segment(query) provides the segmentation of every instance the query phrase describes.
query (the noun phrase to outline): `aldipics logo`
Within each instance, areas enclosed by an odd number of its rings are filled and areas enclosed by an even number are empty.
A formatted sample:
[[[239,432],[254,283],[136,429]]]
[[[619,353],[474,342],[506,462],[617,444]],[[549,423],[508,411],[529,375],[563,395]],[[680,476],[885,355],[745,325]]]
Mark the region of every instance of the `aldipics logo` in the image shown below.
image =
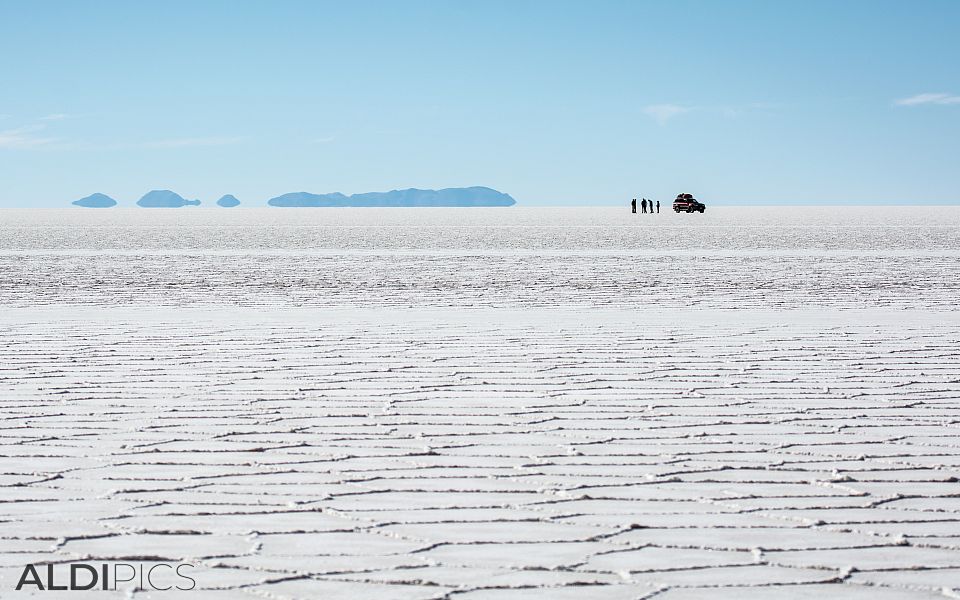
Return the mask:
[[[143,591],[193,590],[196,586],[196,581],[188,575],[194,565],[187,563],[179,563],[173,564],[161,562],[147,564],[109,563],[93,564],[85,563],[53,564],[39,565],[29,564],[23,569],[15,590],[30,589],[49,591],[90,590],[96,589],[114,591],[128,583]]]

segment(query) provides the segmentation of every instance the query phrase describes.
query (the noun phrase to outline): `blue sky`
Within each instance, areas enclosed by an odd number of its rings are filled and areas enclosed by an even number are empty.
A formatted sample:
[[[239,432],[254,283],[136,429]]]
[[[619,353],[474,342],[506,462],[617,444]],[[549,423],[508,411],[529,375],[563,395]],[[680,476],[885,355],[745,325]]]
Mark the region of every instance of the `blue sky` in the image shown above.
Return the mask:
[[[60,2],[0,0],[0,206],[57,206],[94,192],[105,192],[127,205],[152,188],[167,188],[208,203],[229,192],[251,205],[288,191],[352,193],[410,187],[490,186],[513,195],[522,204],[611,204],[642,196],[667,199],[684,190],[716,203],[918,203],[960,201],[960,1],[902,1],[495,1]]]

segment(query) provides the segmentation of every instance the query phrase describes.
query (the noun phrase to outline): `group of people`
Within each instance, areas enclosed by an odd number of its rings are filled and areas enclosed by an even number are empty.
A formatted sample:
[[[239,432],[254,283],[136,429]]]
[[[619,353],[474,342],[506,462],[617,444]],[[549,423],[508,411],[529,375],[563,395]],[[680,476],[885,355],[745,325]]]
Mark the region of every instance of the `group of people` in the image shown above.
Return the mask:
[[[654,214],[654,208],[656,209],[656,213],[660,213],[660,204],[659,199],[654,205],[654,201],[643,198],[641,201],[641,205],[642,213],[647,213],[649,208],[649,213]],[[637,213],[637,200],[633,199],[631,203],[632,213]]]

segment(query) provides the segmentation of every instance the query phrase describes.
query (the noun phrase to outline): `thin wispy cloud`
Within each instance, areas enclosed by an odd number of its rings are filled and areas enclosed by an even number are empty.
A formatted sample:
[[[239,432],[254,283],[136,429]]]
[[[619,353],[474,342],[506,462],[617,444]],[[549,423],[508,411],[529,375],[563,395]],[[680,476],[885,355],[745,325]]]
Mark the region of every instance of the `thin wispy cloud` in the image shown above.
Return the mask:
[[[45,126],[40,125],[36,126],[28,126],[2,131],[0,131],[0,148],[13,149],[35,148],[52,144],[58,141],[56,138],[40,135]]]
[[[955,105],[960,104],[960,96],[944,93],[923,93],[909,97],[896,100],[894,104],[900,106],[937,105]]]
[[[50,114],[39,118],[40,121],[57,121],[67,119],[70,115],[63,113],[53,113],[55,114]]]
[[[191,138],[179,138],[160,140],[145,143],[142,147],[151,148],[177,148],[218,146],[230,145],[242,142],[244,137],[193,137]]]
[[[783,108],[787,105],[779,102],[753,102],[747,104],[745,108],[755,110],[769,111],[776,110]]]
[[[0,131],[0,149],[24,149],[40,147],[62,149],[97,150],[114,150],[154,148],[159,149],[173,149],[195,147],[210,147],[230,145],[242,142],[247,138],[236,136],[175,138],[136,143],[94,143],[79,141],[68,141],[55,137],[43,134],[47,127],[46,123],[39,123],[32,125]],[[45,119],[49,121],[58,119]]]
[[[643,113],[661,125],[665,125],[674,118],[687,114],[695,112],[699,114],[720,116],[730,119],[735,119],[753,113],[775,111],[783,107],[783,104],[767,102],[755,102],[733,106],[697,105],[684,105],[668,103],[649,105],[642,108]]]
[[[657,104],[645,106],[642,110],[644,114],[652,118],[660,124],[664,125],[670,120],[680,115],[690,112],[693,108],[674,104]]]
[[[309,143],[314,144],[324,144],[333,142],[336,138],[336,136],[331,135],[329,136],[320,137],[312,139]]]

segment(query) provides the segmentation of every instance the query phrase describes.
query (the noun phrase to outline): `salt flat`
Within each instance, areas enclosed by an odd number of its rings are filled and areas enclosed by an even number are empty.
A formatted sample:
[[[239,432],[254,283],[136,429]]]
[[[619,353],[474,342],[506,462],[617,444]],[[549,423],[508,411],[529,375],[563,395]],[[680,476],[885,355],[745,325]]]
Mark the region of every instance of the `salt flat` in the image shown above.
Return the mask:
[[[960,210],[953,208],[709,208],[705,215],[632,215],[616,209],[0,211],[0,598],[29,596],[11,592],[26,563],[185,561],[196,565],[194,597],[227,598],[773,598],[938,598],[960,596],[960,460]],[[87,595],[162,598],[176,593],[125,590]]]

